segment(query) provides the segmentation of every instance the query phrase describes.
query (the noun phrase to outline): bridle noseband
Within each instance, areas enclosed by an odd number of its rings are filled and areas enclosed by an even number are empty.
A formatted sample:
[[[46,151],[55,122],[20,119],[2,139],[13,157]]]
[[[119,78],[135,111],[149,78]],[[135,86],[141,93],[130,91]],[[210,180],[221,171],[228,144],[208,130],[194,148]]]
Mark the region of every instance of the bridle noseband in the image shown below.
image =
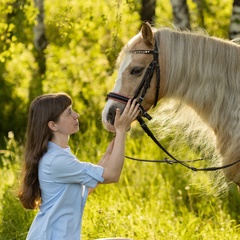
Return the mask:
[[[151,81],[155,70],[156,72],[156,81],[157,79],[155,98],[154,103],[154,107],[157,105],[159,93],[160,85],[160,69],[158,57],[159,52],[158,51],[156,44],[155,45],[155,49],[153,50],[133,50],[129,51],[130,53],[137,54],[151,54],[153,55],[153,59],[146,70],[142,80],[137,89],[135,92],[134,97],[131,99],[138,99],[137,101],[140,105],[139,107],[141,111],[143,117],[145,117],[149,120],[153,119],[152,118],[144,109],[141,104],[146,94],[151,82]],[[127,97],[117,93],[111,92],[107,95],[107,99],[111,99],[126,103],[130,98]]]

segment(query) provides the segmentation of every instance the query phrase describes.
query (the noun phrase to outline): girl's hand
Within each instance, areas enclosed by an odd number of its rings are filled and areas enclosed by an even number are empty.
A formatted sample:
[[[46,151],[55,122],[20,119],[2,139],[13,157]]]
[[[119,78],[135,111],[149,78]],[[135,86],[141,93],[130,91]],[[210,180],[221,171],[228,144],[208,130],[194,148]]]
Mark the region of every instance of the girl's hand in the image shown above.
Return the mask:
[[[122,114],[120,114],[120,109],[116,109],[116,114],[114,124],[116,131],[128,131],[130,128],[131,123],[134,121],[139,114],[140,110],[139,109],[139,104],[136,104],[136,99],[133,100],[129,99],[124,110]]]

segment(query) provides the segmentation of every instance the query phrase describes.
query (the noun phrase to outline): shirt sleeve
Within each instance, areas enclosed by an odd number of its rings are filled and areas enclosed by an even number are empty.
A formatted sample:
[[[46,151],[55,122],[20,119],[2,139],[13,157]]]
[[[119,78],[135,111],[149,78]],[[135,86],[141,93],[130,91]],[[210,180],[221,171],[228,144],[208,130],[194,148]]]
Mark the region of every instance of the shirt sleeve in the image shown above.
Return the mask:
[[[97,184],[104,181],[104,178],[102,176],[104,170],[103,167],[89,163],[84,162],[80,162],[74,155],[65,153],[63,153],[54,157],[51,162],[49,171],[52,176],[54,181],[61,183],[79,183],[88,187],[96,187]]]

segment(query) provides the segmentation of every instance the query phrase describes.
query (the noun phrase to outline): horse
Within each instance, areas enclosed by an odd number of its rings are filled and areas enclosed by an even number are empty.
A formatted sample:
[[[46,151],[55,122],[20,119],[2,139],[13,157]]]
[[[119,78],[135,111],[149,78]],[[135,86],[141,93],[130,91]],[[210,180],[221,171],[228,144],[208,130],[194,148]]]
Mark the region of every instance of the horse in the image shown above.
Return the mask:
[[[147,112],[157,104],[161,99],[173,99],[182,103],[194,110],[206,125],[213,131],[216,141],[216,148],[221,158],[221,165],[234,164],[222,170],[227,179],[235,183],[240,186],[240,149],[239,142],[240,144],[240,46],[233,41],[219,38],[200,33],[167,28],[153,28],[149,23],[143,23],[142,27],[139,33],[129,40],[122,50],[118,58],[119,65],[117,78],[112,91],[108,96],[107,101],[102,112],[102,122],[107,130],[114,132],[114,121],[116,108],[120,108],[123,112],[127,99],[136,98],[141,106],[141,115],[148,117]]]

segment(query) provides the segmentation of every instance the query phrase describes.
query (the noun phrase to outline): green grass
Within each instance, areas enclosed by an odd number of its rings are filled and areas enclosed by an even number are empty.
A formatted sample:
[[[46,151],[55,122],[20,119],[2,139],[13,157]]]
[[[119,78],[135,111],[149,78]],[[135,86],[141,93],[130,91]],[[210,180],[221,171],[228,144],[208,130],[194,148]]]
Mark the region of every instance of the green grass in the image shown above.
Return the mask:
[[[210,240],[217,239],[232,240],[240,238],[239,219],[240,200],[236,187],[232,186],[225,195],[215,196],[209,174],[192,172],[178,165],[173,165],[137,162],[126,159],[122,175],[118,184],[100,185],[89,197],[85,209],[83,218],[82,239],[87,240],[106,237],[127,237],[137,240],[145,239],[154,240],[183,239]],[[1,184],[2,198],[0,240],[21,240],[25,239],[27,231],[36,212],[26,211],[22,208],[15,195],[19,178],[16,177],[14,183],[5,181],[4,188]],[[89,130],[71,142],[74,147],[79,158],[85,161],[97,162],[103,154],[111,135],[105,131],[92,126]],[[128,136],[126,146],[126,154],[130,156],[153,159],[163,158],[161,151],[138,129],[134,129]],[[19,164],[14,162],[7,170],[19,177]],[[20,151],[16,144],[15,148],[17,163],[21,159]]]

